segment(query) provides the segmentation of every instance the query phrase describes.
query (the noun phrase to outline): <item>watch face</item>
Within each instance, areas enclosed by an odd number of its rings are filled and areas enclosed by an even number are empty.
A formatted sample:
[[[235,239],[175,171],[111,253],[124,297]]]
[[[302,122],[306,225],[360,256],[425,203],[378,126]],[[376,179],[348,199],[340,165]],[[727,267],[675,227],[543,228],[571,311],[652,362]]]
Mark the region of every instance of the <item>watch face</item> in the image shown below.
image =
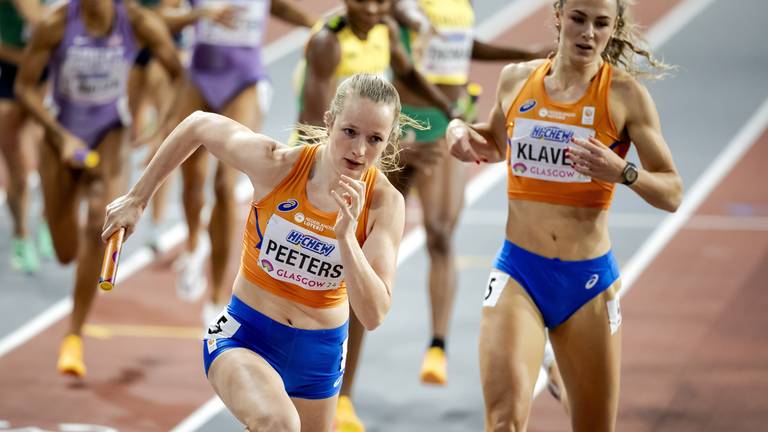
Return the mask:
[[[631,165],[626,168],[624,172],[624,176],[625,182],[630,184],[636,181],[638,176],[638,172],[637,168]]]

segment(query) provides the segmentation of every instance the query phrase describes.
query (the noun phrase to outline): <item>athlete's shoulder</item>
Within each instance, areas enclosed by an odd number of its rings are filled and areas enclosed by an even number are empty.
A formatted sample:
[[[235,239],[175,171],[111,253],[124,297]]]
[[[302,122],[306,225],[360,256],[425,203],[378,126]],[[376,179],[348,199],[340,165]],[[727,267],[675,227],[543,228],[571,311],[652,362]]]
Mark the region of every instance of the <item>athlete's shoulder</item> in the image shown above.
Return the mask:
[[[635,98],[645,96],[648,92],[646,87],[635,77],[621,68],[613,66],[610,91],[620,98],[621,100],[630,101]]]
[[[273,149],[272,153],[275,163],[281,168],[287,168],[286,172],[290,170],[299,160],[305,150],[305,146],[292,146],[273,140]]]
[[[531,61],[511,63],[506,65],[502,70],[500,77],[500,84],[512,84],[528,78],[534,71],[548,60],[546,59],[536,59]]]
[[[405,211],[399,209],[404,209],[404,197],[391,183],[385,174],[377,169],[373,193],[371,199],[372,201],[370,207],[371,211],[376,214],[391,215],[396,211]]]
[[[48,8],[37,25],[34,28],[31,43],[41,45],[58,45],[63,38],[64,32],[67,25],[69,2],[60,2]]]

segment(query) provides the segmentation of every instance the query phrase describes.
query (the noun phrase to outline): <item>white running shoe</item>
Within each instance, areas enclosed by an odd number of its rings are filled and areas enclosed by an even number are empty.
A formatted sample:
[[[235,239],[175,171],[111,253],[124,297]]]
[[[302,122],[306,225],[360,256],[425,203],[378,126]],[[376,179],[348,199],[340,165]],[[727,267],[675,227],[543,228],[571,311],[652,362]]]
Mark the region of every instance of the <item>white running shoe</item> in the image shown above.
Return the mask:
[[[192,252],[184,251],[175,262],[174,266],[179,274],[176,285],[178,298],[185,301],[193,302],[199,299],[205,292],[207,285],[207,275],[205,271],[205,264],[210,251],[210,243],[207,235],[200,235],[196,249]]]

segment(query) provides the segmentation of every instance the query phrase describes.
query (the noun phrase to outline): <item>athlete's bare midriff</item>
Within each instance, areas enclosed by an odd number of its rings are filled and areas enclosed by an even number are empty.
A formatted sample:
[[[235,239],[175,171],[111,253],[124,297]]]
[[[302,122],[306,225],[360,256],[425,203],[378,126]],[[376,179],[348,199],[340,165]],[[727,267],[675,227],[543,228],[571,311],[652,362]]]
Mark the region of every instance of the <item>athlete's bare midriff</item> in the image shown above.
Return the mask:
[[[234,281],[233,294],[252,308],[280,323],[300,329],[324,329],[337,328],[347,321],[349,314],[349,306],[347,301],[333,308],[312,308],[278,296],[271,293],[248,281],[239,271]]]
[[[506,238],[511,242],[529,251],[545,257],[566,260],[583,260],[602,256],[610,250],[611,246],[607,228],[607,211],[599,208],[583,208],[532,201],[516,200],[508,200],[508,217],[506,227]]]

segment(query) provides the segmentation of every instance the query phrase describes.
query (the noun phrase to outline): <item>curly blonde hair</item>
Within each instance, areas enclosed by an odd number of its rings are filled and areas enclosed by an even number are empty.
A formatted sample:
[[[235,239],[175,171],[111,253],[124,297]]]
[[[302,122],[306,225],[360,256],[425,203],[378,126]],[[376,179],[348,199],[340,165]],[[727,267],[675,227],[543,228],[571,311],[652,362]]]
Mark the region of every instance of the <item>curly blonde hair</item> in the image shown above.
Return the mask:
[[[617,14],[615,31],[601,55],[603,60],[624,70],[632,76],[653,79],[661,79],[673,72],[676,68],[655,57],[648,46],[647,42],[641,35],[639,26],[635,23],[629,8],[634,4],[633,0],[616,0],[617,6]],[[554,10],[562,14],[566,0],[554,0]],[[640,64],[635,60],[638,55],[644,58],[646,64]],[[560,29],[557,25],[557,41],[559,43]]]
[[[378,162],[378,167],[384,172],[396,171],[400,169],[399,162],[399,143],[403,127],[408,126],[420,130],[427,128],[417,121],[401,113],[401,105],[399,95],[394,86],[381,76],[372,74],[356,74],[341,83],[338,87],[329,107],[331,121],[335,120],[342,111],[349,96],[357,96],[366,98],[376,103],[382,103],[395,107],[394,118],[387,148],[383,153]],[[324,127],[299,123],[295,127],[299,137],[299,144],[324,144],[328,142],[328,130]]]

